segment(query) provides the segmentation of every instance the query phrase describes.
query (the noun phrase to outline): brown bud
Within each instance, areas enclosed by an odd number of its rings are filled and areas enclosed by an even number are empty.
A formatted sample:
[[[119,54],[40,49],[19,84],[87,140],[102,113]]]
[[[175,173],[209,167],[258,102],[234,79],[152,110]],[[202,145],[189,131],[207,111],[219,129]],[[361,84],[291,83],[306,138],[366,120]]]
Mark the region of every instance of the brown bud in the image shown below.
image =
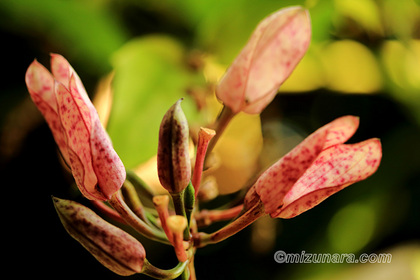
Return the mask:
[[[67,232],[82,245],[103,265],[115,273],[121,275],[126,276],[141,272],[146,257],[144,248],[139,241],[121,229],[105,221],[94,212],[88,208],[76,202],[53,197],[53,201],[58,214],[63,225]]]
[[[157,158],[158,172],[159,180],[163,187],[171,193],[179,193],[186,188],[190,181],[191,177],[191,164],[189,154],[189,129],[187,121],[180,104],[183,99],[180,99],[169,109],[163,118],[160,128],[159,135],[159,140]]]

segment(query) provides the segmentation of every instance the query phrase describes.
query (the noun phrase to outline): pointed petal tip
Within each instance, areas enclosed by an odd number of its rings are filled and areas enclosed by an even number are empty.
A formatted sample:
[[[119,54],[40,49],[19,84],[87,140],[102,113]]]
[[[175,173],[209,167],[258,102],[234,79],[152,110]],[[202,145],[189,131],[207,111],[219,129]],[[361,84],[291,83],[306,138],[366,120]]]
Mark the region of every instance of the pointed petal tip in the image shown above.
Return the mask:
[[[51,58],[60,58],[58,57],[63,58],[65,58],[63,56],[57,53],[51,52],[50,55]]]
[[[53,201],[54,204],[58,203],[60,200],[60,199],[52,195],[51,197]]]
[[[45,68],[42,64],[39,63],[37,59],[34,59],[29,66],[26,72],[26,74],[30,73],[30,72],[35,70],[36,69],[40,67]]]

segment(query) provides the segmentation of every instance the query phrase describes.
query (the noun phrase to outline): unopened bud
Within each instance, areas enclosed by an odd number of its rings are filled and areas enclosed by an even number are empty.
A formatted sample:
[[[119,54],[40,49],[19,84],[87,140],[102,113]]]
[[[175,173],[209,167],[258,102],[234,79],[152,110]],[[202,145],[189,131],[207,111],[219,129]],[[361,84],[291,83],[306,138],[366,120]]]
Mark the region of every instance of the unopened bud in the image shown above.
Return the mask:
[[[115,273],[121,275],[126,276],[141,272],[146,257],[144,248],[139,241],[121,229],[105,221],[94,212],[88,208],[76,202],[53,197],[53,201],[61,222],[68,233],[82,245],[103,265]]]
[[[160,128],[159,135],[159,140],[157,158],[158,172],[159,180],[163,187],[171,193],[179,193],[185,189],[189,183],[191,178],[191,164],[189,154],[189,129],[187,120],[183,112],[180,104],[183,99],[180,99],[169,109],[163,118]]]
[[[192,184],[189,184],[185,190],[184,193],[184,206],[186,214],[188,224],[190,224],[191,216],[194,209],[195,203],[195,190]]]

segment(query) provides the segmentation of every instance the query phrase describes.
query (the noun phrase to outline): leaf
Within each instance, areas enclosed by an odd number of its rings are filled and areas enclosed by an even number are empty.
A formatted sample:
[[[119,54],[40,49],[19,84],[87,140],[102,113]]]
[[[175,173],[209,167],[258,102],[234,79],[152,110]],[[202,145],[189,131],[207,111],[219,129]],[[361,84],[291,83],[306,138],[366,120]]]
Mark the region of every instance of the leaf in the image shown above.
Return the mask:
[[[158,134],[160,123],[167,110],[179,99],[184,97],[183,108],[189,122],[198,117],[193,100],[187,97],[186,89],[191,86],[204,83],[204,79],[200,75],[188,69],[185,61],[186,49],[173,38],[155,35],[132,40],[114,54],[112,61],[115,71],[115,77],[113,83],[114,98],[111,114],[108,125],[108,131],[117,152],[127,168],[131,168],[149,159],[157,153]]]

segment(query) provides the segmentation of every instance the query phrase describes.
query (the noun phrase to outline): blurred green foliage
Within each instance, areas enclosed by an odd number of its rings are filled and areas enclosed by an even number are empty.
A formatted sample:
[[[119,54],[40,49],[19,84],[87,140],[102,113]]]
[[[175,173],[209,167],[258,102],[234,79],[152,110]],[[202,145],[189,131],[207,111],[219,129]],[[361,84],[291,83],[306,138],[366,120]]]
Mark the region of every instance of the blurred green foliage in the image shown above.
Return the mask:
[[[227,67],[244,44],[258,22],[267,15],[282,7],[290,5],[305,5],[311,13],[313,37],[309,51],[289,80],[284,84],[278,97],[262,115],[262,127],[266,143],[305,135],[338,116],[352,114],[361,116],[361,126],[353,141],[376,137],[382,139],[384,155],[380,169],[373,177],[341,192],[314,209],[294,219],[276,221],[277,237],[274,247],[258,255],[249,248],[249,230],[211,248],[205,248],[197,254],[197,272],[199,279],[314,279],[344,279],[350,275],[359,279],[368,275],[360,266],[347,264],[279,265],[273,261],[273,252],[281,249],[287,252],[356,253],[394,250],[393,266],[373,267],[369,272],[379,277],[379,269],[389,271],[385,279],[420,279],[418,270],[420,225],[420,148],[420,12],[419,1],[409,0],[276,0],[182,0],[93,0],[1,0],[0,5],[0,30],[2,37],[4,67],[7,71],[0,84],[0,153],[3,178],[19,178],[18,189],[27,191],[27,198],[23,198],[28,207],[41,210],[36,226],[44,226],[46,231],[57,232],[57,241],[71,254],[62,261],[55,260],[55,243],[50,245],[51,234],[32,232],[31,241],[23,244],[34,251],[44,249],[52,268],[40,262],[34,264],[32,275],[42,275],[55,267],[61,271],[75,262],[71,255],[82,253],[72,242],[61,244],[66,237],[51,209],[40,208],[38,201],[45,203],[45,195],[65,192],[63,176],[51,162],[58,165],[49,133],[32,104],[24,84],[24,75],[27,67],[36,56],[44,65],[48,65],[48,52],[62,53],[79,73],[92,98],[98,81],[113,70],[115,74],[113,83],[114,99],[108,129],[117,151],[127,166],[132,167],[147,160],[156,153],[159,123],[165,111],[179,98],[186,97],[182,105],[190,120],[198,122],[200,117],[186,90],[196,87],[207,89],[201,67],[193,70],[189,61],[190,54],[197,50],[212,59],[220,68]],[[87,254],[77,265],[85,271],[99,267]],[[93,271],[103,279],[119,279],[105,271]],[[148,253],[165,264],[167,257],[160,257],[147,247]],[[35,247],[33,240],[44,241],[45,248]],[[30,176],[20,177],[24,169]],[[11,195],[16,196],[16,189],[10,189]],[[401,248],[404,243],[417,244]],[[52,179],[44,179],[48,171]],[[286,151],[272,151],[280,155]]]
[[[151,36],[131,41],[116,52],[112,58],[115,74],[113,84],[114,98],[111,117],[107,127],[115,147],[127,168],[132,168],[146,161],[156,154],[159,127],[163,116],[169,108],[179,99],[185,97],[186,90],[200,84],[204,84],[204,78],[186,67],[186,51],[180,43],[170,37],[156,36]],[[188,119],[193,120],[197,114],[194,103],[190,98],[182,102],[182,107]]]

